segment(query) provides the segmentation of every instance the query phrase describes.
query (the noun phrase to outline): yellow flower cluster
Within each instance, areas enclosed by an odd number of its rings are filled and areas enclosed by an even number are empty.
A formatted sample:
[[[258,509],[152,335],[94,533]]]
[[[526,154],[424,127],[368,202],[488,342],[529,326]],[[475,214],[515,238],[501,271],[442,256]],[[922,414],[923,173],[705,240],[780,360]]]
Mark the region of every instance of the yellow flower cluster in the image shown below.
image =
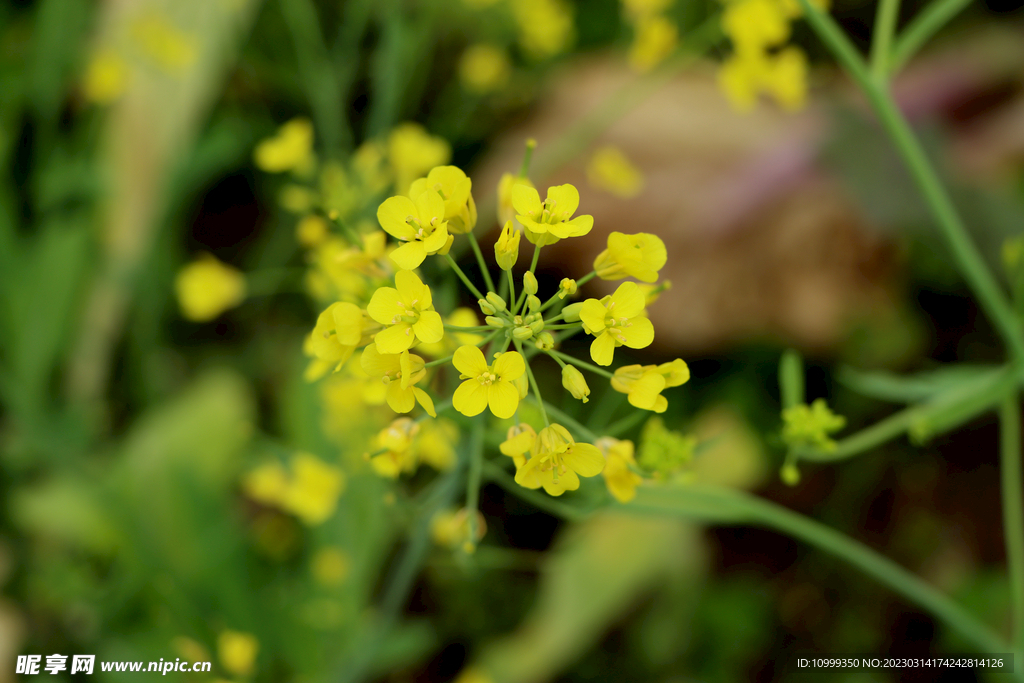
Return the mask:
[[[249,472],[243,480],[243,489],[249,497],[256,501],[282,509],[295,515],[302,521],[311,526],[321,524],[333,514],[339,497],[344,490],[346,478],[340,468],[326,463],[311,454],[301,452],[292,456],[290,463],[290,473],[278,462],[269,462]]]
[[[634,37],[627,56],[630,67],[638,73],[645,73],[651,70],[667,58],[674,51],[678,44],[678,30],[674,22],[666,16],[665,12],[670,9],[674,0],[621,0],[626,21],[633,26]]]
[[[796,0],[724,0],[726,4],[722,17],[722,28],[733,44],[734,52],[723,64],[719,72],[719,84],[731,103],[740,111],[747,111],[753,108],[761,94],[768,94],[785,109],[796,110],[804,105],[807,94],[807,58],[799,47],[786,45],[791,33],[791,23],[802,15]],[[823,9],[827,8],[828,0],[819,0],[815,3]]]

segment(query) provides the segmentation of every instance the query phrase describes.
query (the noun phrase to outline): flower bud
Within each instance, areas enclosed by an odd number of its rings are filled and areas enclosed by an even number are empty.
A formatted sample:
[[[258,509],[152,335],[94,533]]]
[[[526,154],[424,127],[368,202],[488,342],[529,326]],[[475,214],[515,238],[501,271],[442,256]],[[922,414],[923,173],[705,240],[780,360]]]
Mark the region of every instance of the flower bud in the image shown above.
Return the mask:
[[[499,268],[505,271],[510,271],[515,264],[518,258],[519,246],[521,235],[520,231],[514,229],[512,221],[508,220],[505,224],[499,237],[494,246],[495,254],[495,258]]]
[[[529,324],[530,329],[536,334],[544,330],[545,326],[545,322],[542,318],[538,318],[538,319]]]
[[[505,326],[505,322],[503,319],[493,316],[486,316],[485,321],[486,325],[497,329],[501,329]]]
[[[538,290],[538,283],[535,276],[532,272],[528,271],[523,275],[523,286],[528,295],[535,295]]]
[[[454,235],[449,234],[448,238],[445,244],[441,249],[436,252],[439,255],[444,256],[449,253],[454,241]]]
[[[496,311],[505,311],[507,306],[505,300],[499,295],[493,292],[487,292],[485,299],[493,306]]]
[[[555,344],[554,338],[550,332],[542,332],[536,335],[535,344],[539,350],[550,350],[554,348]]]
[[[513,336],[516,340],[521,341],[525,341],[529,339],[533,336],[533,330],[529,327],[516,327],[513,331]]]
[[[486,315],[493,315],[497,312],[494,306],[484,299],[479,299],[478,302],[479,307],[482,313]]]
[[[560,283],[560,290],[558,294],[559,298],[564,299],[568,296],[575,294],[578,288],[575,280],[568,278],[563,278]]]
[[[536,296],[531,294],[527,298],[526,305],[527,303],[527,309],[532,312],[537,310],[541,307],[541,303],[540,299]]]
[[[525,399],[529,391],[529,386],[528,377],[525,372],[512,382],[519,394],[520,400]]]
[[[565,365],[562,369],[562,383],[564,388],[569,391],[574,398],[581,400],[585,403],[589,401],[590,390],[582,374],[578,369],[571,365]]]
[[[563,319],[567,322],[571,323],[580,321],[580,310],[582,309],[584,302],[577,302],[564,307],[562,310]]]
[[[782,468],[780,472],[780,477],[785,484],[789,486],[795,486],[800,482],[801,476],[799,471],[796,465],[791,463],[786,463]]]

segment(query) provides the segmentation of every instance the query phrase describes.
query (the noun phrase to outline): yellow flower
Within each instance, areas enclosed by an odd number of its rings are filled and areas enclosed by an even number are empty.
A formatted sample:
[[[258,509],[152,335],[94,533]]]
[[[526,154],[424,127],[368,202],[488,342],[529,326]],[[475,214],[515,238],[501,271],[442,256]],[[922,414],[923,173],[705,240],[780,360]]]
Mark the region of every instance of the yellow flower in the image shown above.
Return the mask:
[[[340,547],[325,547],[317,550],[312,559],[310,569],[314,578],[319,584],[331,587],[341,585],[350,573],[351,562],[347,554]]]
[[[508,429],[506,440],[500,444],[499,449],[501,453],[512,458],[517,470],[527,462],[527,453],[531,453],[535,446],[537,434],[533,427],[526,423],[518,423]]]
[[[500,269],[510,271],[514,266],[518,258],[519,248],[521,233],[513,228],[512,221],[508,220],[505,224],[500,235],[495,243],[494,248],[496,261]]]
[[[196,61],[196,47],[194,38],[181,30],[160,13],[152,12],[135,20],[131,27],[131,36],[149,58],[165,71],[178,76]]]
[[[414,385],[426,377],[424,361],[420,356],[410,354],[407,349],[400,354],[381,354],[375,345],[368,345],[362,354],[361,365],[364,371],[372,377],[381,377],[383,382],[387,387],[386,399],[389,406],[397,413],[409,413],[417,401],[430,416],[437,417],[432,400],[426,392]]]
[[[633,42],[628,53],[628,62],[631,68],[640,73],[646,73],[658,65],[674,51],[678,43],[678,31],[675,24],[663,16],[658,15],[643,19],[637,23]]]
[[[439,471],[451,469],[456,463],[456,453],[455,448],[459,441],[460,434],[457,425],[446,418],[423,423],[418,437],[415,443],[415,454],[417,459]]]
[[[255,660],[259,647],[258,641],[254,635],[247,633],[228,630],[224,630],[218,636],[217,642],[218,656],[223,667],[231,674],[237,676],[247,676],[253,673]]]
[[[180,269],[175,281],[175,288],[180,308],[185,318],[192,321],[201,322],[212,320],[225,311],[238,305],[245,299],[246,283],[244,275],[238,270],[219,261],[211,255],[204,254],[197,260]]]
[[[690,372],[685,362],[679,358],[671,362],[658,365],[643,366],[637,365],[625,366],[616,370],[611,381],[612,388],[627,395],[629,403],[635,407],[660,413],[667,409],[667,400],[659,393],[666,388],[680,386],[689,380]]]
[[[594,268],[600,278],[607,280],[616,280],[631,276],[648,284],[657,281],[659,270],[667,263],[667,251],[663,241],[655,235],[643,233],[629,235],[618,232],[612,232],[607,239],[607,248],[598,255],[594,262]]]
[[[784,424],[781,438],[792,448],[810,448],[826,451],[834,450],[836,445],[829,435],[842,429],[846,423],[845,417],[833,413],[824,399],[818,398],[811,405],[799,404],[783,410],[782,415]]]
[[[295,515],[304,523],[311,526],[323,523],[334,513],[338,499],[345,487],[345,475],[339,468],[325,463],[311,454],[301,452],[292,456],[291,463],[292,477],[281,503],[282,508]]]
[[[511,8],[519,30],[519,41],[525,52],[534,59],[545,59],[558,54],[565,50],[574,39],[574,20],[571,7],[561,0],[511,0]]]
[[[784,49],[775,55],[771,62],[769,71],[765,74],[764,87],[785,110],[794,111],[801,109],[806,102],[808,84],[807,69],[807,60],[803,51],[796,47],[791,46]]]
[[[512,190],[514,186],[522,184],[533,189],[534,186],[528,178],[509,173],[505,173],[500,178],[497,189],[498,203],[497,210],[498,222],[504,224],[510,221],[514,222],[513,228],[519,223],[515,219],[516,210],[513,205]]]
[[[96,51],[91,57],[85,72],[82,86],[84,96],[89,100],[98,104],[110,104],[119,98],[127,88],[130,75],[129,65],[118,52],[110,48],[103,48]]]
[[[651,344],[654,337],[653,324],[642,315],[645,305],[644,294],[635,283],[625,282],[619,286],[615,293],[600,300],[590,298],[584,302],[579,314],[586,332],[595,336],[590,349],[592,358],[597,364],[606,366],[612,363],[615,348],[623,345],[636,349],[643,348]]]
[[[459,76],[467,90],[481,94],[490,92],[500,89],[508,80],[511,70],[511,66],[505,50],[498,46],[487,44],[477,44],[468,47],[463,53],[459,65]]]
[[[562,383],[564,388],[569,391],[573,398],[581,400],[586,404],[589,400],[590,390],[582,374],[577,368],[572,365],[565,365],[562,369]]]
[[[443,250],[449,245],[448,223],[444,220],[445,210],[445,201],[436,191],[422,192],[413,200],[405,196],[390,197],[381,204],[377,212],[378,221],[386,232],[404,243],[390,254],[392,260],[403,270],[411,270],[419,267],[428,254],[433,254]]]
[[[593,226],[593,217],[587,214],[572,218],[579,205],[579,194],[576,188],[570,184],[549,187],[546,198],[542,204],[537,190],[524,184],[515,184],[512,189],[512,203],[517,213],[516,217],[524,227],[528,238],[532,243],[540,245],[552,244],[563,238],[581,236],[589,233]]]
[[[635,489],[644,480],[629,468],[636,465],[634,458],[634,444],[627,440],[618,440],[611,437],[603,437],[594,443],[605,457],[606,463],[602,474],[609,492],[621,503],[627,503],[635,497]]]
[[[395,173],[395,189],[401,194],[407,194],[410,183],[432,168],[448,163],[452,150],[445,140],[431,135],[421,126],[415,123],[403,123],[395,127],[388,136],[387,151],[388,159]]]
[[[396,478],[403,472],[411,472],[415,469],[417,462],[412,449],[413,441],[419,432],[420,426],[409,418],[399,418],[379,432],[375,439],[374,444],[378,450],[382,452],[370,458],[371,465],[378,475],[389,478]]]
[[[466,416],[476,416],[489,407],[494,415],[502,419],[511,417],[517,410],[520,398],[519,392],[513,382],[525,373],[525,363],[519,352],[507,352],[500,355],[491,367],[487,364],[484,356],[478,347],[466,345],[456,350],[453,359],[453,364],[461,373],[460,378],[465,380],[456,390],[452,398],[454,408]]]
[[[444,220],[448,221],[447,229],[450,234],[466,234],[474,228],[477,221],[477,211],[471,192],[471,181],[462,170],[454,166],[440,166],[431,170],[427,177],[416,180],[410,186],[409,197],[417,197],[424,192],[429,192],[440,196],[444,202]]]
[[[410,270],[398,271],[395,277],[396,288],[382,287],[375,291],[367,308],[367,312],[372,319],[387,327],[375,335],[375,342],[380,353],[400,353],[412,347],[417,340],[430,343],[439,341],[443,336],[443,323],[439,314],[433,309],[430,289]]]
[[[592,156],[586,170],[588,182],[596,188],[604,190],[623,198],[630,198],[636,196],[642,188],[644,181],[643,175],[618,148],[611,146],[599,148]]]
[[[307,248],[314,248],[323,244],[327,241],[330,236],[330,231],[327,223],[322,217],[315,215],[308,215],[301,219],[296,226],[296,237],[298,242],[303,246]]]
[[[452,549],[463,548],[470,550],[486,535],[486,523],[482,514],[477,510],[471,511],[475,518],[475,533],[471,539],[469,525],[470,513],[465,507],[457,511],[438,511],[431,520],[430,529],[432,538],[437,545]]]
[[[387,236],[383,231],[376,230],[362,235],[362,244],[350,245],[339,238],[329,239],[318,247],[313,255],[314,270],[309,271],[307,282],[317,297],[332,300],[364,301],[373,280],[382,280],[390,276],[394,269],[387,257]]]
[[[724,31],[731,39],[737,53],[762,52],[766,49],[786,43],[790,35],[790,18],[784,5],[778,0],[729,0],[722,15],[722,26]]]
[[[266,172],[275,173],[290,171],[304,172],[309,169],[313,162],[312,148],[313,142],[313,124],[303,116],[291,120],[282,125],[275,136],[261,141],[254,150],[254,161],[257,167]]]
[[[590,477],[600,474],[605,465],[605,459],[594,445],[585,443],[576,443],[568,431],[560,425],[552,424],[538,433],[532,456],[524,465],[517,470],[515,481],[526,488],[534,489],[542,487],[551,495],[558,496],[568,490],[575,490],[579,488],[579,476]]]
[[[341,368],[357,347],[369,342],[370,333],[374,326],[366,320],[363,311],[353,304],[346,302],[337,302],[326,309],[319,316],[315,327],[309,338],[309,349],[316,358],[335,364],[335,372]]]
[[[272,461],[256,467],[242,478],[242,489],[250,498],[258,502],[276,506],[284,499],[289,485],[287,473],[280,463]]]

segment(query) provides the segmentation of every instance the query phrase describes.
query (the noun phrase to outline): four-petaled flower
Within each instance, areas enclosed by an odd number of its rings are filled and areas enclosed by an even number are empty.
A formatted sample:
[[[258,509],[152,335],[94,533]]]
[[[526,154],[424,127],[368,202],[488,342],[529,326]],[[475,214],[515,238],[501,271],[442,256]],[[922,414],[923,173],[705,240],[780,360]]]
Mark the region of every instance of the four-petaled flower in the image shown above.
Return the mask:
[[[526,488],[534,489],[543,487],[548,494],[558,496],[568,490],[575,490],[579,488],[579,476],[591,477],[601,473],[605,465],[605,460],[601,453],[593,444],[577,443],[562,425],[552,424],[541,430],[536,439],[529,460],[517,470],[515,481]]]
[[[645,366],[637,365],[623,366],[615,371],[611,384],[616,391],[627,394],[628,402],[635,407],[660,413],[666,412],[668,402],[660,393],[666,388],[682,385],[690,378],[689,368],[683,360],[677,359],[666,364]]]
[[[437,417],[432,400],[426,392],[415,385],[426,377],[424,361],[420,356],[412,354],[407,350],[399,354],[381,354],[375,345],[368,345],[363,352],[361,359],[362,369],[372,377],[381,377],[387,388],[385,397],[388,404],[396,413],[409,413],[417,401],[430,416]]]
[[[395,278],[396,288],[382,287],[375,291],[367,307],[369,316],[387,328],[375,335],[377,350],[381,353],[397,354],[412,347],[417,340],[428,343],[438,342],[443,336],[443,323],[441,317],[433,308],[431,291],[414,272],[406,270],[397,272]]]
[[[576,188],[570,184],[549,187],[546,198],[542,204],[537,190],[524,184],[517,184],[512,187],[512,202],[517,213],[516,217],[524,227],[528,239],[537,246],[552,244],[563,238],[586,235],[593,228],[593,216],[583,215],[572,218],[579,205],[579,194]]]
[[[578,313],[586,332],[595,336],[590,349],[593,360],[600,365],[606,366],[612,364],[615,347],[624,345],[635,349],[644,348],[653,341],[654,331],[650,320],[642,315],[645,307],[645,296],[634,282],[624,282],[613,294],[600,299],[587,299]]]
[[[634,444],[627,440],[618,440],[611,437],[603,437],[596,441],[595,445],[605,457],[606,463],[602,474],[609,492],[621,503],[627,503],[635,497],[635,489],[643,481],[641,477],[630,469],[636,465],[634,457]]]
[[[445,201],[437,191],[425,191],[416,196],[415,200],[402,196],[396,196],[386,199],[379,207],[377,216],[381,226],[386,232],[404,243],[389,256],[402,270],[411,270],[420,266],[428,254],[443,252],[450,247],[451,242],[445,218]]]
[[[667,263],[667,251],[663,241],[657,236],[644,233],[629,235],[618,232],[612,232],[607,239],[607,248],[598,255],[593,265],[598,277],[607,280],[615,280],[632,277],[647,283],[654,283],[658,278],[658,271]]]
[[[465,416],[476,416],[488,407],[495,416],[502,419],[511,417],[515,414],[521,396],[514,382],[525,373],[525,363],[519,352],[506,352],[497,357],[493,365],[489,366],[482,352],[475,346],[466,345],[457,349],[453,357],[453,365],[462,373],[460,378],[465,380],[456,390],[453,396],[453,407]]]
[[[471,181],[462,170],[454,166],[439,166],[431,170],[426,177],[415,181],[410,185],[409,197],[418,197],[425,192],[431,192],[441,197],[444,202],[444,219],[448,222],[447,229],[450,234],[464,234],[470,232],[475,226],[477,219],[477,209],[471,193]]]

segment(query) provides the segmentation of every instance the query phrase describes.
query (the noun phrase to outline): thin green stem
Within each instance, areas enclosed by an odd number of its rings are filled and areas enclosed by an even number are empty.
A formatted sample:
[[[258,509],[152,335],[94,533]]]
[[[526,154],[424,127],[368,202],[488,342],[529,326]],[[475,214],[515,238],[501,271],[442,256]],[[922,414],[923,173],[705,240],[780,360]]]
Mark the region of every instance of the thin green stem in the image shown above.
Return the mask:
[[[581,287],[595,277],[597,274],[596,270],[594,270],[589,273],[576,280],[577,287]]]
[[[900,0],[879,0],[872,37],[870,60],[872,73],[877,83],[884,84],[888,81],[893,39],[899,14]]]
[[[902,157],[939,226],[962,275],[970,286],[986,313],[993,322],[1016,360],[1024,362],[1024,339],[1019,321],[1010,303],[967,232],[961,218],[928,158],[904,117],[885,88],[881,87],[872,77],[858,52],[833,19],[813,5],[809,0],[798,0],[809,23],[864,92]]]
[[[613,423],[604,430],[607,435],[617,437],[625,433],[636,426],[640,424],[651,416],[646,411],[637,409],[629,415]]]
[[[511,308],[510,313],[514,318],[518,310],[519,302],[517,301],[514,286],[514,280],[511,271],[505,271],[506,278],[509,289],[509,299]]]
[[[537,144],[536,139],[531,138],[526,141],[524,155],[519,174],[519,178],[527,178],[529,174],[529,169],[531,164],[532,156]]]
[[[592,442],[599,438],[597,434],[581,423],[560,409],[548,403],[546,406],[547,411],[558,421],[564,424],[571,429],[577,432],[584,438]]]
[[[468,514],[467,520],[469,536],[469,542],[475,550],[477,536],[477,513],[479,505],[479,494],[483,462],[484,430],[486,424],[485,420],[477,420],[472,432],[468,449],[469,455],[469,462],[466,486],[466,507]]]
[[[545,405],[541,396],[538,383],[537,383],[529,363],[526,361],[525,366],[528,379],[534,393],[537,405],[541,411],[545,426],[551,425],[545,407]],[[523,351],[521,343],[517,340],[513,340],[517,350],[525,359],[526,357]]]
[[[1005,398],[1000,408],[1002,509],[1012,610],[1013,640],[1019,661],[1024,655],[1024,483],[1022,479],[1022,451],[1020,402],[1017,394]]]
[[[554,350],[548,350],[547,353],[561,358],[573,364],[587,369],[590,371],[610,379],[614,377],[613,373],[600,367],[573,357],[561,352]]]
[[[466,286],[478,299],[483,299],[484,297],[468,278],[451,256],[445,253],[444,257],[451,267]]]
[[[896,73],[910,60],[929,39],[965,8],[970,4],[971,0],[934,0],[906,27],[897,40],[889,60],[890,73]]]
[[[752,525],[766,527],[804,541],[851,564],[909,601],[925,609],[982,652],[989,653],[1008,652],[1008,644],[996,633],[955,602],[888,558],[833,529],[771,502],[738,490],[708,485],[692,485],[684,487],[644,486],[638,488],[636,498],[631,503],[616,507],[624,512],[659,514],[673,513],[707,522],[730,525]],[[1024,681],[1024,674],[1017,667],[1017,678]]]
[[[485,325],[483,326],[475,326],[467,327],[452,325],[444,323],[443,326],[445,330],[457,332],[470,332],[493,331],[494,328]]]
[[[582,323],[551,324],[547,324],[547,321],[545,321],[545,330],[566,330],[571,329],[582,330]]]
[[[539,260],[539,256],[542,246],[540,245],[534,245],[533,255],[529,272],[535,273]]]
[[[467,235],[469,242],[474,253],[479,267],[489,291],[496,292],[496,290],[488,266],[473,232],[471,230]]]
[[[570,521],[581,521],[591,514],[578,509],[538,491],[525,488],[517,484],[507,472],[495,463],[486,460],[484,464],[484,473],[488,479],[500,485],[503,489],[537,508],[554,516]]]

